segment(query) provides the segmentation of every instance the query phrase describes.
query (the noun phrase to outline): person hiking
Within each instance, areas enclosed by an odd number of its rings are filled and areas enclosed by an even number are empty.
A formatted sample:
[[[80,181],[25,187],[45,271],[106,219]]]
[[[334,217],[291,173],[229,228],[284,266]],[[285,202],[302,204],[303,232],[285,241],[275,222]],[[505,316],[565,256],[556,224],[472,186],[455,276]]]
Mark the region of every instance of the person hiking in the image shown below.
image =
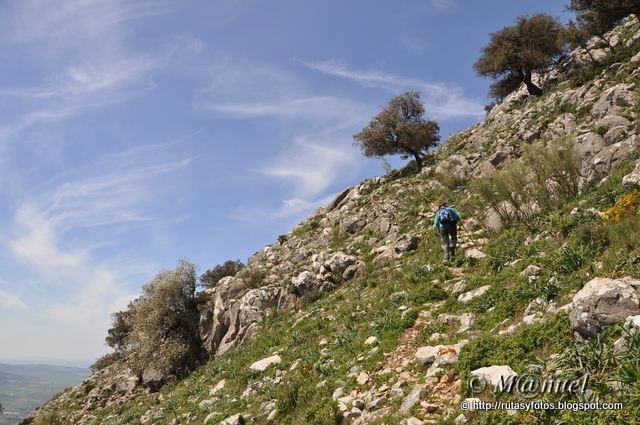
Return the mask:
[[[447,201],[443,199],[438,204],[438,209],[435,215],[434,225],[443,241],[444,260],[449,261],[454,257],[457,243],[457,224],[460,220],[459,214],[451,207],[447,206]]]

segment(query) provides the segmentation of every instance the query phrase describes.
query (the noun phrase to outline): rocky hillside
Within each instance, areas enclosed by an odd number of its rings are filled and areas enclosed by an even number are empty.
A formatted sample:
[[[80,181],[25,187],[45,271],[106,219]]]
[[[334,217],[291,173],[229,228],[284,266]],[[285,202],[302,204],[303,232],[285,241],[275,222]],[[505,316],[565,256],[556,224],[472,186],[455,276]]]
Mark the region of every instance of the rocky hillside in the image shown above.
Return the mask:
[[[363,182],[342,192],[334,201],[255,254],[238,275],[224,278],[203,296],[208,299],[201,312],[199,333],[211,360],[184,380],[163,385],[167,378],[152,370],[135,377],[123,363],[116,363],[56,397],[26,421],[35,424],[209,424],[272,423],[283,424],[562,423],[639,423],[640,338],[632,331],[640,322],[640,231],[637,218],[640,196],[632,187],[640,183],[639,141],[640,115],[640,23],[633,16],[606,36],[615,50],[594,41],[590,47],[596,63],[578,49],[537,80],[546,90],[541,98],[527,96],[524,87],[493,108],[484,121],[449,138],[417,175],[410,166]],[[518,163],[532,151],[543,151],[557,140],[568,140],[580,161],[580,192],[553,210],[529,202],[525,221],[517,202],[486,205],[474,184]],[[516,394],[495,394],[487,388],[479,392],[474,385],[516,375],[577,376],[589,373],[588,391],[578,394],[539,395],[536,399],[623,401],[623,410],[571,411],[464,411],[461,401],[523,400]],[[436,199],[445,195],[462,215],[461,252],[454,265],[443,264],[441,248],[432,225]]]

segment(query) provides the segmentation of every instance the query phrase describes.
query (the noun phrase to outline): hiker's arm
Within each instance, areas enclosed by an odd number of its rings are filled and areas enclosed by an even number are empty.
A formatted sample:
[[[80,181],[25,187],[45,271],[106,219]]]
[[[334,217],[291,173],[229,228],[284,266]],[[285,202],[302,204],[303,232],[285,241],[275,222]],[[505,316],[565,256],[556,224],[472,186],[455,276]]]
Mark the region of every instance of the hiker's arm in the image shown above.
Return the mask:
[[[438,228],[438,212],[435,213],[434,222],[434,226],[437,230]]]

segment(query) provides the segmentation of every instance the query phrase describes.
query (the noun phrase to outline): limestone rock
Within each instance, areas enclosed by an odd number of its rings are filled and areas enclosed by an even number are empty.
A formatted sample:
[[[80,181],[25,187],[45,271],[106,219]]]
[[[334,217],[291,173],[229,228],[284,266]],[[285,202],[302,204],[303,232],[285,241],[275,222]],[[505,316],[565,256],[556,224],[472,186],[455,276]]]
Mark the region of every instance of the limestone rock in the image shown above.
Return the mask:
[[[634,169],[631,173],[624,176],[623,179],[623,185],[627,187],[640,186],[640,159],[636,164],[635,168]]]
[[[416,384],[412,390],[403,401],[397,412],[397,416],[402,416],[407,415],[411,411],[412,407],[421,401],[426,395],[426,386],[421,384]]]
[[[629,277],[619,279],[595,278],[588,282],[573,298],[569,318],[572,327],[580,336],[587,338],[595,336],[606,327],[624,320],[628,317],[640,314],[640,281]]]
[[[490,384],[494,387],[498,387],[501,382],[507,382],[511,378],[517,376],[517,375],[510,366],[504,365],[499,366],[494,366],[484,367],[471,371],[471,374],[477,377],[481,380]]]
[[[478,297],[481,296],[487,292],[491,287],[490,285],[485,285],[480,287],[464,293],[460,294],[458,298],[458,301],[464,304],[465,304]]]
[[[470,258],[477,259],[481,259],[486,257],[486,254],[480,250],[476,248],[472,248],[465,251],[465,257]]]
[[[258,371],[263,371],[265,370],[272,365],[281,363],[281,359],[279,355],[274,355],[260,360],[253,363],[250,367],[251,370]]]

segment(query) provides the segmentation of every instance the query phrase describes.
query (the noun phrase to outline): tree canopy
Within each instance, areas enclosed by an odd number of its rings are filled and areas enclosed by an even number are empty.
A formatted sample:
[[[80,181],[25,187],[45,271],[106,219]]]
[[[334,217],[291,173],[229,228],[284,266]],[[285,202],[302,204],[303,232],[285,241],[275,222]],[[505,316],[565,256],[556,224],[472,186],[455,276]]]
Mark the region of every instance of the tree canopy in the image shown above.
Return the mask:
[[[227,260],[221,265],[217,265],[211,269],[202,274],[200,281],[203,287],[214,287],[218,282],[221,278],[229,276],[233,276],[245,267],[243,263],[239,260]]]
[[[106,341],[115,351],[112,356],[104,356],[94,366],[96,370],[109,364],[118,358],[124,358],[133,371],[141,376],[147,368],[157,371],[164,376],[182,376],[198,365],[202,360],[203,354],[198,329],[199,315],[196,297],[197,279],[197,270],[195,265],[182,259],[175,269],[161,272],[153,279],[143,286],[143,294],[129,305],[127,310],[113,314],[112,329],[109,329]]]
[[[434,121],[424,119],[425,107],[421,101],[419,93],[410,91],[394,97],[380,113],[371,119],[370,123],[358,133],[353,136],[355,145],[359,147],[366,157],[381,157],[387,155],[400,155],[404,159],[413,157],[418,168],[422,168],[424,154],[439,141],[439,125]]]
[[[532,73],[547,69],[562,52],[562,43],[560,37],[562,25],[556,18],[546,14],[538,14],[530,16],[522,16],[518,17],[515,24],[491,34],[490,43],[483,47],[481,56],[474,65],[474,69],[479,75],[489,77],[495,80],[490,89],[491,95],[499,99],[503,98],[522,83],[526,84],[529,94],[538,96],[542,94],[542,90],[532,82]]]
[[[590,36],[597,36],[608,43],[604,36],[605,33],[616,25],[624,18],[632,13],[638,16],[640,13],[640,2],[637,0],[571,0],[566,9],[575,13],[577,21],[577,26],[582,31]]]

